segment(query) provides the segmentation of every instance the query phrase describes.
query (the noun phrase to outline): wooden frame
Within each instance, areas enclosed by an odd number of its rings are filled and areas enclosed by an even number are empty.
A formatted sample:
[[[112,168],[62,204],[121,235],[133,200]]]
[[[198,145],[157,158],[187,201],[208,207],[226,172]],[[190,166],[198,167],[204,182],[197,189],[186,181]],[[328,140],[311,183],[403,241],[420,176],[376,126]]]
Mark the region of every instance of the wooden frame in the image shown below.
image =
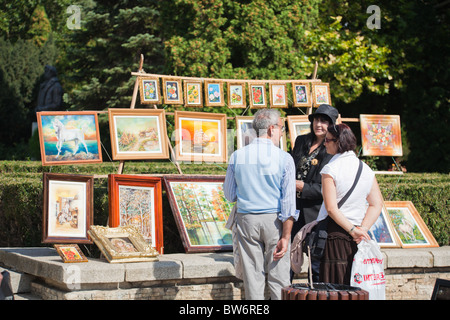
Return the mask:
[[[88,235],[88,231],[93,221],[93,176],[49,173],[45,172],[43,175],[43,190],[44,194],[42,228],[42,243],[92,243]]]
[[[313,96],[313,106],[316,107],[320,106],[322,104],[326,104],[331,105],[331,97],[329,83],[319,83],[317,84],[312,84]]]
[[[293,105],[295,107],[311,107],[312,105],[310,89],[310,84],[305,82],[294,82],[292,83]]]
[[[138,77],[139,88],[140,94],[140,98],[141,104],[161,104],[161,100],[159,78],[153,77]]]
[[[39,136],[42,165],[60,165],[71,164],[102,163],[102,156],[98,123],[97,112],[91,111],[55,111],[53,112],[36,112],[37,117]]]
[[[136,175],[110,174],[108,177],[109,211],[109,227],[127,226],[131,225],[137,228],[143,236],[144,240],[154,248],[161,254],[163,254],[163,220],[162,197],[162,183],[161,178],[148,176]]]
[[[266,108],[267,106],[266,93],[265,83],[263,82],[250,82],[248,83],[249,89],[249,94],[250,108]]]
[[[54,247],[60,256],[64,263],[71,263],[88,262],[88,260],[83,253],[77,244],[64,244],[66,245],[59,244],[55,244]]]
[[[371,115],[361,114],[360,117],[361,135],[362,145],[362,154],[365,156],[403,156],[402,147],[400,116],[398,115]]]
[[[184,101],[183,100],[183,92],[182,88],[181,79],[177,78],[164,77],[166,78],[162,78],[163,86],[164,105],[165,104],[177,104],[182,105]]]
[[[89,234],[109,263],[124,263],[135,262],[158,261],[158,252],[148,244],[147,244],[138,230],[132,226],[128,226],[112,228],[100,226],[92,226],[89,232]]]
[[[132,160],[155,159],[169,159],[165,112],[163,109],[110,109],[108,111],[110,132],[111,138],[112,156],[114,160]]]
[[[217,162],[223,163],[227,161],[226,127],[227,129],[226,114],[198,112],[180,111],[175,111],[175,149],[176,159],[182,161],[194,161]]]
[[[438,247],[438,244],[418,212],[411,201],[386,201],[385,204],[387,211],[394,227],[396,233],[400,240],[401,246],[405,248],[434,247]]]
[[[237,146],[237,150],[247,145],[252,142],[252,140],[256,137],[256,133],[252,127],[252,123],[254,118],[253,116],[235,116],[236,124],[236,130]],[[286,132],[284,132],[280,139],[280,144],[279,146],[283,151],[287,151]]]
[[[379,244],[381,248],[387,248],[400,247],[401,243],[396,232],[394,231],[394,227],[384,204],[383,204],[381,212],[376,222],[372,226],[369,233],[373,240],[372,233],[375,241]]]
[[[294,147],[297,136],[309,133],[311,130],[311,123],[308,118],[308,115],[298,115],[296,116],[287,116],[287,120],[288,124],[289,134],[291,142],[291,149],[295,148]]]
[[[175,175],[171,176],[164,176],[164,181],[166,190],[175,220],[180,234],[186,253],[198,252],[232,251],[232,240],[231,231],[225,227],[228,218],[234,204],[227,201],[223,195],[223,188],[224,176],[186,176]]]
[[[227,86],[228,108],[246,108],[247,104],[246,105],[246,100],[245,83],[243,82],[229,82],[228,81]]]
[[[202,107],[203,105],[202,92],[202,82],[200,81],[190,80],[186,79],[183,81],[184,87],[184,96],[185,100],[184,105],[187,107]]]
[[[224,98],[223,81],[218,81],[206,80],[204,81],[205,99],[204,97],[205,102],[205,106],[210,106],[208,107],[217,106],[224,106],[225,104]]]
[[[287,108],[288,106],[287,88],[287,84],[273,83],[269,83],[270,103],[271,108]]]

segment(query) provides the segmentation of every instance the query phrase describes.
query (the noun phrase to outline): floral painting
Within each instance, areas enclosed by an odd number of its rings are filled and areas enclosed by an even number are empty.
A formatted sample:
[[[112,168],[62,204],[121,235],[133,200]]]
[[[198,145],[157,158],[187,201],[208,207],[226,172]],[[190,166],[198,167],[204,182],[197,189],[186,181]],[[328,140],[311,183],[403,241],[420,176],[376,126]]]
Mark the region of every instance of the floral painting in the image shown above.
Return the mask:
[[[397,115],[360,115],[360,120],[362,140],[363,155],[368,156],[403,156],[402,147],[400,123],[400,117]]]
[[[250,104],[252,108],[262,108],[266,107],[265,86],[265,84],[249,84],[250,90]]]
[[[102,162],[97,116],[96,112],[37,112],[39,134],[41,150],[41,158],[43,165],[59,165],[75,163],[84,163]]]
[[[161,99],[159,91],[159,80],[156,78],[144,77],[140,77],[138,81],[139,81],[139,85],[141,101],[142,104],[157,104],[161,103]]]
[[[202,106],[201,91],[201,82],[187,81],[186,80],[184,84],[185,86],[185,106],[198,106],[198,107]]]
[[[199,179],[193,179],[190,181],[170,181],[166,181],[166,186],[171,189],[169,197],[173,197],[171,202],[172,208],[176,217],[177,224],[183,237],[187,251],[202,251],[214,249],[232,249],[232,240],[231,231],[225,227],[228,218],[232,209],[233,204],[227,201],[223,193],[223,178],[219,181],[196,181]],[[188,176],[187,178],[183,180],[189,180]]]
[[[228,106],[231,108],[245,108],[246,106],[245,92],[245,88],[243,83],[228,83]]]
[[[309,84],[305,83],[294,83],[292,84],[293,94],[293,105],[296,107],[300,107],[311,106],[309,86]]]
[[[327,104],[331,105],[331,101],[329,85],[328,83],[320,83],[322,84],[317,84],[313,85],[313,94],[315,108],[322,104]]]
[[[183,94],[181,88],[181,80],[179,79],[164,78],[163,80],[164,88],[164,103],[167,104],[182,104],[183,102]]]
[[[223,87],[223,83],[221,82],[205,81],[205,96],[206,106],[224,106],[225,104],[223,98],[224,100]]]
[[[270,100],[272,108],[273,107],[287,107],[288,105],[287,99],[286,84],[270,84],[270,94],[271,100]]]

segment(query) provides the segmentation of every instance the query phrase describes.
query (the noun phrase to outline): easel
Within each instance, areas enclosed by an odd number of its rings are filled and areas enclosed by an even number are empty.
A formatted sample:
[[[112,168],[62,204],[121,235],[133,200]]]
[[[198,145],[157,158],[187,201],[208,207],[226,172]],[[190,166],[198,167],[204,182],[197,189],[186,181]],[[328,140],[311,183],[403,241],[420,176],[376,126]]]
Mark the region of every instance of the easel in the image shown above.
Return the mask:
[[[139,88],[139,78],[136,78],[135,84],[134,86],[132,98],[130,106],[130,109],[134,109],[136,104],[137,96]],[[179,173],[179,174],[183,174],[179,164],[176,159],[174,151],[169,139],[168,134],[166,131],[168,146],[172,157],[172,161],[173,161]],[[134,75],[144,75],[145,73],[143,69],[144,56],[145,55],[141,54],[140,59],[139,69],[138,69],[137,73],[131,73]],[[118,174],[122,174],[124,166],[124,160],[120,160],[119,165]],[[153,109],[157,109],[157,105],[153,105]]]

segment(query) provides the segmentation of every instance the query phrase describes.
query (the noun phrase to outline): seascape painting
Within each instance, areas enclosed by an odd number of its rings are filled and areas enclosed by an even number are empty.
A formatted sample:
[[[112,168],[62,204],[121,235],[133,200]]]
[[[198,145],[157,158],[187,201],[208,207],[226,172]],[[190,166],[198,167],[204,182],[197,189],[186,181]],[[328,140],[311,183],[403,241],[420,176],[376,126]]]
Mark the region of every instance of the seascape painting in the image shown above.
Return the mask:
[[[43,165],[59,165],[77,163],[81,163],[102,162],[98,125],[97,118],[97,114],[93,112],[39,112],[37,115],[41,149],[41,158]]]

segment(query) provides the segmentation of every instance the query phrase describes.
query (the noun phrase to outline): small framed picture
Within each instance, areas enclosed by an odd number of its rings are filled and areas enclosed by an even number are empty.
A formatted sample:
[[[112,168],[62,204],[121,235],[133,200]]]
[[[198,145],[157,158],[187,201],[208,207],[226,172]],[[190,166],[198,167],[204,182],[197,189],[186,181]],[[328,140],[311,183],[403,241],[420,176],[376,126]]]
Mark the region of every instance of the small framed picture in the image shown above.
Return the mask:
[[[286,84],[275,84],[269,83],[270,101],[270,106],[273,108],[287,108],[288,106],[287,92],[287,88]]]
[[[203,106],[202,97],[202,85],[201,81],[188,80],[184,80],[184,90],[185,106],[188,107],[201,107]]]
[[[329,83],[321,83],[319,84],[314,84],[312,85],[313,89],[313,99],[314,107],[318,107],[322,104],[327,104],[331,105],[331,97],[330,92]]]
[[[97,112],[93,111],[55,111],[53,112],[37,112],[37,117],[41,156],[42,165],[62,165],[71,164],[102,163],[102,154],[100,140],[100,135],[97,116]]]
[[[220,81],[210,81],[206,80],[204,83],[205,91],[205,105],[208,106],[224,106],[225,104],[224,100],[223,83]]]
[[[54,247],[62,259],[64,263],[71,263],[88,262],[88,260],[83,253],[77,244],[55,244]]]
[[[252,116],[236,116],[236,131],[237,145],[237,149],[244,147],[252,142],[255,137],[256,139],[256,133],[252,126],[252,124],[254,117]],[[287,151],[286,135],[285,131],[280,138],[279,146],[283,151]]]
[[[159,82],[159,78],[147,77],[138,77],[141,104],[161,104],[161,99]]]
[[[43,193],[44,191],[42,238],[42,243],[93,243],[88,235],[88,231],[93,221],[93,176],[66,174],[49,173],[45,172],[43,175]]]
[[[246,108],[246,102],[245,85],[244,83],[232,82],[228,82],[227,85],[228,107],[231,108]]]
[[[162,178],[138,175],[111,174],[108,176],[109,202],[109,227],[127,226],[131,225],[137,228],[141,233],[145,241],[158,251],[161,255],[163,252],[163,233],[162,190]]]
[[[311,130],[311,123],[308,118],[308,115],[298,115],[294,116],[287,116],[287,119],[291,145],[292,150],[294,147],[297,136],[306,134],[310,132]]]
[[[157,261],[159,253],[150,245],[146,242],[140,232],[133,226],[128,226],[112,228],[94,225],[89,231],[89,234],[109,263],[119,263],[140,262]]]
[[[411,201],[386,201],[385,204],[386,208],[395,231],[400,240],[402,248],[438,247],[438,243],[433,236],[417,210]]]
[[[156,159],[169,159],[166,125],[165,109],[118,109],[108,108],[110,134],[111,136],[112,156],[114,160],[133,160]]]
[[[401,156],[403,155],[401,134],[400,115],[370,115],[360,114],[360,120],[362,147],[362,154],[365,156]]]
[[[309,87],[309,83],[294,82],[292,84],[293,102],[293,106],[296,107],[311,107],[312,103],[311,100],[311,96]]]
[[[164,103],[167,104],[182,104],[184,103],[183,98],[183,94],[182,89],[181,80],[177,78],[164,78],[162,79],[163,85]]]
[[[374,223],[370,229],[369,235],[374,237],[374,240],[378,243],[381,248],[399,247],[401,246],[400,241],[395,231],[392,223],[384,203],[382,207],[381,213],[378,217],[377,221]]]
[[[250,107],[251,108],[266,108],[267,104],[266,97],[265,83],[249,83]]]

